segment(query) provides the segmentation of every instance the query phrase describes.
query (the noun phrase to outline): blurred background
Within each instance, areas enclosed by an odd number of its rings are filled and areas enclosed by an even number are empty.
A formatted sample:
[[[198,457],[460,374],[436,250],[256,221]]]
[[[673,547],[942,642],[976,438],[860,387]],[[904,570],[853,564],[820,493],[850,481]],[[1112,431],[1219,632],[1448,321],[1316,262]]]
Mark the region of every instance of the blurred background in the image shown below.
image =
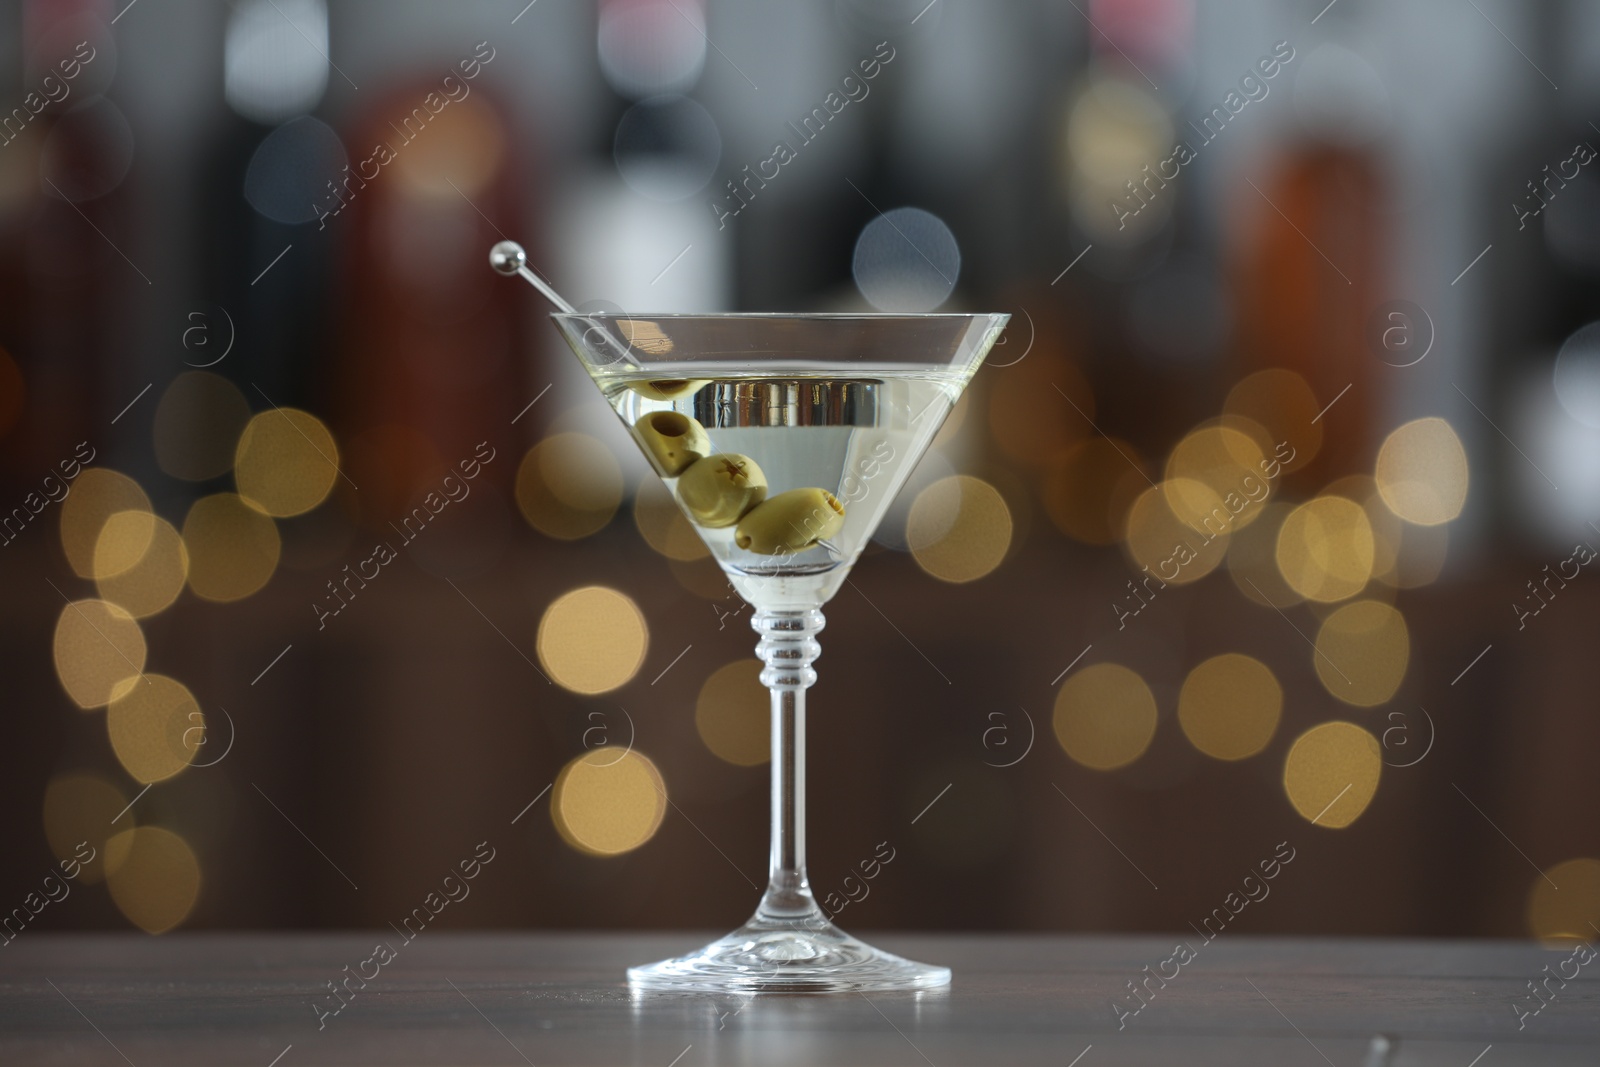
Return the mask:
[[[767,853],[766,714],[748,616],[523,284],[488,270],[488,247],[509,236],[569,299],[636,310],[1009,311],[1014,318],[828,614],[810,724],[811,876],[847,928],[1144,931],[1196,927],[1274,853],[1295,857],[1230,930],[1586,939],[1600,915],[1597,748],[1600,462],[1600,7],[1572,0],[1239,0],[956,0],[359,2],[355,0],[8,0],[0,7],[0,644],[9,735],[0,750],[0,927],[65,929],[320,928],[399,924],[477,850],[495,857],[436,923],[456,927],[733,927],[754,907]],[[44,878],[87,851],[68,898],[40,902]]]

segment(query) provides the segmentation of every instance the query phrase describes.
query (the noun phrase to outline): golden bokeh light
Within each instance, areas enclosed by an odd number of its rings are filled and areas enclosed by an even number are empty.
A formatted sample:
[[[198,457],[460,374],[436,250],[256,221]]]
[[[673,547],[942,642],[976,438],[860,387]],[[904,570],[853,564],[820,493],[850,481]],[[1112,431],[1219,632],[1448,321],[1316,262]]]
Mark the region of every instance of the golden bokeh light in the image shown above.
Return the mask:
[[[234,458],[235,482],[240,495],[269,516],[290,517],[312,510],[325,499],[339,476],[339,450],[329,429],[315,416],[294,408],[276,408],[253,416],[240,435]]]
[[[598,439],[582,433],[570,432],[553,435],[529,452],[537,461],[540,480],[558,501],[575,510],[589,512],[614,512],[621,500],[623,489],[621,469],[610,449]]]
[[[94,547],[91,566],[96,580],[118,576],[130,570],[144,559],[154,540],[157,517],[149,511],[136,510],[118,512],[108,517],[102,526]]]
[[[1345,496],[1362,504],[1374,536],[1373,580],[1391,588],[1416,588],[1430,584],[1439,577],[1448,556],[1449,525],[1420,526],[1403,522],[1386,504],[1373,478],[1366,475],[1352,475],[1335,480],[1323,492]]]
[[[1223,504],[1223,498],[1206,483],[1189,478],[1165,479],[1159,486],[1169,510],[1182,525],[1205,536],[1227,536],[1239,528]]]
[[[1349,826],[1366,810],[1376,792],[1381,775],[1382,761],[1378,742],[1368,731],[1350,722],[1330,721],[1308,729],[1292,745],[1285,761],[1283,783],[1288,799],[1301,816],[1319,827],[1337,829]]]
[[[1095,435],[1075,444],[1052,460],[1045,474],[1043,486],[1043,502],[1046,513],[1054,525],[1066,535],[1087,544],[1108,545],[1120,540],[1126,528],[1128,512],[1141,490],[1148,485],[1143,476],[1137,451],[1128,442]]]
[[[217,374],[206,371],[189,371],[176,376],[163,393],[154,417],[154,449],[158,465],[167,475],[187,481],[204,481],[224,475],[233,467],[237,443],[250,418],[250,409],[245,397],[233,383]]]
[[[693,526],[685,517],[670,492],[659,479],[652,477],[639,482],[633,511],[635,523],[641,535],[653,550],[671,560],[690,562],[709,557],[710,552]]]
[[[745,658],[720,667],[702,685],[695,705],[695,723],[698,734],[709,750],[720,759],[738,766],[755,766],[770,760],[770,692],[760,683],[761,663],[753,658]]]
[[[1075,224],[1094,241],[1126,249],[1147,240],[1162,228],[1172,209],[1172,198],[1158,195],[1134,211],[1107,211],[1105,206],[1131,194],[1132,188],[1123,184],[1138,176],[1141,169],[1168,152],[1173,139],[1172,116],[1153,93],[1120,77],[1090,77],[1072,96],[1061,130],[1058,167],[1065,180],[1065,193]]]
[[[1581,857],[1558,863],[1532,880],[1527,901],[1526,918],[1531,935],[1543,941],[1592,943],[1596,938],[1595,928],[1600,925],[1600,859]]]
[[[1381,446],[1376,463],[1375,478],[1385,503],[1402,520],[1420,526],[1431,526],[1449,522],[1458,516],[1465,504],[1470,478],[1467,457],[1459,438],[1447,421],[1437,417],[1427,417],[1404,424],[1391,433]]]
[[[1131,559],[1161,581],[1170,584],[1186,584],[1199,580],[1217,567],[1225,557],[1231,535],[1225,531],[1219,536],[1200,532],[1183,523],[1173,511],[1168,501],[1173,494],[1191,499],[1210,492],[1204,485],[1196,482],[1169,493],[1160,486],[1147,488],[1136,498],[1128,513],[1126,537],[1126,547]]]
[[[551,806],[552,820],[563,839],[572,847],[589,855],[610,856],[623,854],[644,845],[656,833],[664,817],[667,804],[666,785],[652,761],[636,751],[608,746],[589,751],[567,763],[554,784]]]
[[[1257,521],[1231,538],[1226,557],[1229,574],[1239,591],[1248,599],[1263,606],[1282,609],[1301,602],[1304,598],[1285,581],[1277,565],[1276,552],[1278,537],[1283,523],[1294,510],[1293,505],[1275,501],[1265,505]]]
[[[280,558],[281,541],[274,521],[234,493],[219,493],[200,498],[190,508],[183,525],[182,536],[190,554],[189,585],[197,596],[210,601],[227,602],[243,599],[260,590],[272,577]]]
[[[58,678],[70,698],[83,709],[102,707],[137,681],[146,663],[147,648],[142,629],[130,613],[116,604],[96,599],[74,601],[65,606],[58,618],[53,638],[53,657]]]
[[[1361,707],[1377,706],[1391,699],[1401,684],[1409,663],[1409,633],[1404,617],[1396,608],[1376,600],[1364,599],[1339,607],[1323,621],[1316,637],[1313,661],[1319,678],[1330,694],[1347,703]]]
[[[1053,724],[1058,741],[1068,756],[1084,766],[1099,770],[1114,770],[1134,762],[1146,751],[1155,733],[1158,718],[1154,696],[1142,677],[1131,669],[1111,662],[1088,666],[1070,676],[1059,691],[1054,705]]]
[[[1196,666],[1187,676],[1179,695],[1178,718],[1185,735],[1201,752],[1221,760],[1240,760],[1261,752],[1273,738],[1281,715],[1284,692],[1269,667],[1248,655],[1229,653],[1210,658]]]
[[[166,829],[146,826],[125,831],[113,838],[110,845],[127,854],[122,863],[107,879],[110,894],[117,907],[130,922],[147,933],[160,934],[177,927],[188,917],[198,899],[202,881],[200,864],[194,852],[182,837]]]
[[[103,526],[95,551],[96,586],[101,597],[123,607],[137,619],[152,616],[168,608],[183,590],[189,572],[189,558],[187,548],[177,530],[165,520],[142,510],[115,513]]]
[[[147,674],[110,703],[107,710],[107,728],[112,748],[123,768],[130,776],[145,784],[168,779],[188,767],[195,757],[204,734],[204,718],[195,699],[186,687],[172,678],[157,674]]]
[[[591,695],[613,690],[629,682],[641,668],[648,649],[648,626],[634,601],[621,592],[602,586],[588,586],[569,591],[551,603],[544,613],[537,630],[536,651],[540,662],[553,681],[574,692]]]
[[[993,572],[1004,560],[1011,543],[1013,527],[1010,509],[997,489],[984,480],[967,475],[955,475],[934,481],[917,495],[908,514],[906,529],[907,544],[918,565],[933,577],[952,583],[972,582]]]
[[[531,448],[518,467],[515,492],[518,505],[527,522],[546,536],[563,540],[576,540],[599,531],[612,520],[624,494],[622,472],[614,453],[603,442],[585,433],[567,432],[550,436]]]
[[[1375,551],[1373,532],[1363,507],[1345,496],[1324,494],[1298,506],[1285,518],[1278,535],[1274,556],[1284,581],[1305,599],[1325,603],[1336,602],[1357,595],[1372,577]]]
[[[1374,538],[1373,580],[1387,581],[1395,574],[1406,526],[1384,503],[1373,480],[1364,476],[1357,475],[1339,479],[1329,485],[1326,492],[1336,492],[1362,504]]]
[[[130,511],[151,511],[149,498],[137,482],[123,474],[106,468],[89,468],[82,471],[72,484],[70,492],[60,504],[60,529],[62,546],[68,562],[78,578],[95,579],[95,555],[102,528],[113,515]]]
[[[1144,87],[1127,84],[1122,79],[1108,77],[1091,80],[1075,96],[1067,114],[1063,147],[1079,181],[1092,186],[1099,199],[1125,194],[1122,184],[1159,153],[1167,149],[1174,133],[1169,112]],[[1113,212],[1110,221],[1117,221]]]
[[[1274,483],[1266,479],[1262,465],[1266,456],[1256,439],[1236,425],[1215,424],[1201,427],[1187,434],[1174,448],[1168,459],[1162,489],[1174,514],[1189,527],[1214,534],[1232,533],[1249,525],[1260,515],[1261,506],[1272,493]]]
[[[105,778],[85,772],[56,774],[46,785],[43,800],[43,819],[45,836],[52,853],[58,861],[75,861],[81,865],[76,881],[88,884],[98,883],[125,860],[130,837],[117,837],[118,832],[136,826],[135,813],[128,808],[130,798]],[[93,860],[81,863],[88,849],[93,849]],[[110,848],[109,841],[117,841],[117,849]]]
[[[1230,391],[1224,405],[1225,414],[1249,420],[1264,430],[1267,439],[1258,441],[1263,451],[1281,465],[1279,474],[1295,471],[1310,463],[1321,449],[1324,428],[1316,419],[1322,407],[1306,380],[1295,372],[1281,368],[1269,368],[1250,375],[1238,382]],[[1287,446],[1281,456],[1277,451],[1280,445]]]

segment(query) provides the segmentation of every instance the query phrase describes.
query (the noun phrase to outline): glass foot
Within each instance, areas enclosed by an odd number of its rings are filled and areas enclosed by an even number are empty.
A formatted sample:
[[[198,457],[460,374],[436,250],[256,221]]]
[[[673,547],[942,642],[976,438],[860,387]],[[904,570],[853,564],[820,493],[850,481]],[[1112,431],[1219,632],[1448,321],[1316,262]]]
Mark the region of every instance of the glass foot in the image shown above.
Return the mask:
[[[636,991],[657,992],[814,993],[930,990],[950,985],[950,969],[907,960],[867,945],[819,916],[813,919],[779,920],[756,918],[737,930],[686,956],[628,969],[630,987]]]

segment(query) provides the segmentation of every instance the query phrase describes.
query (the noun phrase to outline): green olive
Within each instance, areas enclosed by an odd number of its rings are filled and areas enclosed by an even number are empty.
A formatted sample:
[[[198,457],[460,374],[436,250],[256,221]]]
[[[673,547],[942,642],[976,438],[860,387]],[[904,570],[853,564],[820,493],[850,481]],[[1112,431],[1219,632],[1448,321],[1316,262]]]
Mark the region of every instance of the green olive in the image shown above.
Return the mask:
[[[662,380],[637,381],[628,383],[628,388],[652,400],[662,401],[675,399],[695,392],[707,384],[707,380],[661,379]]]
[[[645,415],[635,423],[634,430],[645,451],[665,477],[676,477],[697,461],[711,454],[712,449],[702,424],[693,418],[674,411],[660,411]]]
[[[710,528],[719,528],[733,525],[746,513],[766,498],[767,482],[763,472],[753,459],[742,454],[722,453],[697,461],[680,475],[677,487],[679,499],[696,524]]]
[[[805,488],[783,492],[764,501],[751,510],[739,521],[735,534],[735,543],[742,549],[764,555],[779,555],[801,551],[837,534],[844,524],[845,508],[832,493],[820,488]]]

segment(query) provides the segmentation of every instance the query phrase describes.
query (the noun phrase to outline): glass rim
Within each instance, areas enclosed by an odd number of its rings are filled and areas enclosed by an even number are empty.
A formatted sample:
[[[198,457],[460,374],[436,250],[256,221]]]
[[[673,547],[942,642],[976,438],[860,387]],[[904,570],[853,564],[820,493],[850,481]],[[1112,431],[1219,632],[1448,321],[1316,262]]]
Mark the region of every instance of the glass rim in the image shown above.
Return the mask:
[[[552,320],[621,319],[660,320],[716,319],[780,319],[822,321],[885,320],[911,321],[1001,318],[1011,318],[1010,312],[985,312],[971,313],[949,312],[916,313],[820,312],[685,312],[664,313],[613,311],[580,312],[558,312],[548,313]]]

